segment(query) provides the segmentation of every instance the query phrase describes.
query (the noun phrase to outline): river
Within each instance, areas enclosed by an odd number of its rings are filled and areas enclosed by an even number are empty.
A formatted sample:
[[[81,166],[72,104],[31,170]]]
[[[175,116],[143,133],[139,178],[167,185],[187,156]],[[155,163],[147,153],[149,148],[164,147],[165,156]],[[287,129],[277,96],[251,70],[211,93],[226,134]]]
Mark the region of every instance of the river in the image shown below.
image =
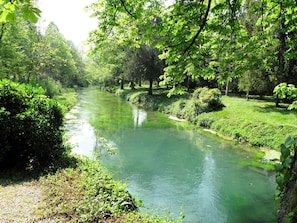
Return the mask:
[[[267,171],[254,168],[248,165],[252,160],[249,153],[245,152],[239,147],[207,134],[192,130],[182,123],[171,120],[163,114],[143,110],[129,104],[120,98],[108,93],[102,92],[94,88],[88,88],[80,91],[78,104],[67,114],[65,124],[66,132],[74,146],[73,152],[91,157],[99,157],[104,167],[110,171],[116,180],[120,180],[128,184],[129,191],[135,198],[142,201],[144,206],[140,210],[144,213],[169,215],[173,218],[178,218],[181,214],[185,216],[184,222],[201,223],[264,223],[272,222],[275,218],[275,203],[274,198],[275,188],[274,175]],[[100,156],[94,155],[94,151],[99,152]]]

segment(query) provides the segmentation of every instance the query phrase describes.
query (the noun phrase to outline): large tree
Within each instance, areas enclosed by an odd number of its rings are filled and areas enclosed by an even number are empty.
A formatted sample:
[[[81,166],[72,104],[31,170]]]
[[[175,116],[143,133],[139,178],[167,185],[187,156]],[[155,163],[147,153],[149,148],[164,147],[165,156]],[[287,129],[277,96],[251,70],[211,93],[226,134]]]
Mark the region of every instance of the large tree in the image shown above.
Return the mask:
[[[148,95],[152,95],[153,91],[153,81],[159,81],[159,76],[163,73],[164,65],[163,61],[159,59],[159,50],[155,49],[148,45],[142,45],[138,48],[129,49],[126,55],[124,65],[127,73],[132,82],[134,79],[138,80],[147,80],[149,83]]]

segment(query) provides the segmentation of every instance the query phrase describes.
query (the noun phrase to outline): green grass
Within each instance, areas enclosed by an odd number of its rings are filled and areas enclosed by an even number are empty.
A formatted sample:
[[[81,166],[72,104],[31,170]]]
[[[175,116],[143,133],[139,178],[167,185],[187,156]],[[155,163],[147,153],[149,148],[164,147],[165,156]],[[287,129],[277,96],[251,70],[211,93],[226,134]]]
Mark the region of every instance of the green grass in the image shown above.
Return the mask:
[[[64,113],[65,113],[71,109],[77,102],[77,93],[73,90],[64,90],[66,91],[58,95],[54,96],[54,98],[57,102],[58,101],[62,108],[63,112]]]
[[[248,101],[242,98],[234,97],[229,97],[223,96],[222,101],[225,106],[223,110],[210,113],[204,113],[197,118],[197,123],[203,126],[214,130],[222,134],[233,137],[233,138],[243,142],[247,142],[254,146],[271,148],[278,150],[280,146],[288,135],[297,135],[297,115],[296,111],[288,111],[285,106],[280,108],[276,108],[273,102],[253,99]]]
[[[235,97],[229,97],[223,96],[222,99],[223,104],[226,106],[223,111],[216,112],[220,117],[229,117],[235,113],[238,118],[255,122],[259,121],[269,123],[273,125],[285,125],[297,127],[297,111],[290,111],[286,109],[286,105],[279,108],[275,107],[275,104],[276,103],[262,100],[251,100],[247,101],[246,99]]]

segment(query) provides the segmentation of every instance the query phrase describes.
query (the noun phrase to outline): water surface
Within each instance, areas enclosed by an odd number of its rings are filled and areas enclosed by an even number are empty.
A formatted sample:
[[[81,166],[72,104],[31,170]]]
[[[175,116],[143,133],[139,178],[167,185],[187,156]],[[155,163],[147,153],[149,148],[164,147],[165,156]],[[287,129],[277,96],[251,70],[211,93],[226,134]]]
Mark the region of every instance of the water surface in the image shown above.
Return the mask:
[[[266,171],[258,170],[246,165],[251,159],[248,153],[244,152],[238,147],[215,138],[186,128],[180,123],[168,119],[168,117],[159,113],[145,111],[129,104],[111,94],[101,92],[93,88],[81,90],[78,105],[67,115],[68,119],[65,124],[68,134],[76,145],[74,149],[75,153],[91,156],[95,150],[100,152],[102,164],[113,174],[115,179],[124,181],[128,184],[128,188],[135,198],[143,201],[144,206],[141,211],[149,213],[157,213],[168,214],[169,211],[175,219],[183,212],[185,222],[218,223],[260,223],[271,222],[275,217],[275,208],[274,193],[275,189],[274,176]]]

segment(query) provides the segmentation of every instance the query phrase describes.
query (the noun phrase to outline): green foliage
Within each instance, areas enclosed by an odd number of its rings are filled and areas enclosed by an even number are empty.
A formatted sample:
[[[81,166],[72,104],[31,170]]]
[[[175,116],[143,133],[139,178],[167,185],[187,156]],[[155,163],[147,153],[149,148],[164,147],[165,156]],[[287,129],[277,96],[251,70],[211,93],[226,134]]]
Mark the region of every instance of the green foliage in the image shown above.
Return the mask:
[[[280,99],[286,99],[284,98],[292,99],[296,99],[297,97],[297,89],[293,84],[281,83],[275,87],[274,92]]]
[[[63,145],[63,132],[61,128],[63,121],[63,117],[61,109],[56,101],[47,98],[44,94],[44,90],[40,88],[35,88],[29,85],[19,84],[4,79],[0,83],[0,127],[1,131],[0,140],[0,166],[3,168],[14,168],[22,170],[29,169],[33,170],[47,168],[55,168],[60,165],[67,165],[68,160],[69,148]]]
[[[293,102],[288,108],[289,110],[296,109],[297,109],[297,89],[293,84],[281,83],[274,88],[274,92],[277,98],[278,97],[280,99],[286,99],[293,100]]]
[[[42,79],[36,78],[35,78],[30,81],[30,84],[34,86],[38,86],[42,87],[45,91],[45,93],[48,97],[53,98],[53,97],[58,95],[62,93],[63,89],[62,84],[61,85],[60,81],[54,80],[54,79],[50,77]]]
[[[128,222],[151,223],[157,222],[161,223],[178,222],[182,222],[182,216],[177,221],[171,220],[168,216],[166,219],[162,219],[157,216],[150,216],[138,213],[138,208],[141,204],[141,201],[135,201],[127,190],[125,183],[114,181],[109,174],[102,167],[99,161],[97,161],[86,159],[81,159],[76,169],[70,168],[59,171],[54,175],[46,177],[41,180],[48,189],[46,196],[46,201],[48,208],[44,214],[46,218],[55,219],[62,222]]]
[[[70,168],[62,170],[57,173],[42,180],[49,190],[47,192],[46,202],[49,208],[44,214],[47,218],[56,219],[60,221],[67,222],[118,222],[170,222],[147,216],[137,213],[139,202],[135,201],[127,190],[126,185],[121,182],[114,181],[111,177],[102,167],[99,161],[92,161],[84,158],[75,169]]]
[[[276,165],[276,169],[277,173],[276,178],[276,182],[278,186],[279,194],[280,197],[283,196],[284,191],[286,186],[288,182],[292,180],[292,174],[291,172],[292,166],[294,159],[295,151],[297,143],[297,138],[289,136],[288,138],[287,136],[285,143],[281,145],[281,154],[280,163]]]
[[[18,9],[21,13],[22,17],[26,20],[30,20],[30,21],[35,23],[37,22],[40,15],[41,11],[33,5],[32,0],[13,0],[15,1],[7,0],[1,0],[0,3],[0,9],[1,7],[0,14],[0,22],[5,22],[9,21],[10,22],[14,22],[16,18],[17,14],[16,16]]]
[[[98,19],[98,29],[90,35],[90,40],[93,44],[95,51],[105,51],[106,43],[129,47],[138,47],[145,44],[162,51],[161,58],[167,62],[162,76],[164,83],[173,86],[169,95],[186,91],[180,85],[189,78],[193,80],[200,78],[207,80],[215,80],[220,84],[228,83],[235,79],[239,78],[239,89],[248,92],[252,91],[262,94],[271,93],[273,87],[277,84],[286,81],[296,84],[296,52],[297,47],[296,22],[296,13],[297,7],[292,0],[276,1],[260,1],[256,0],[234,1],[173,1],[170,6],[156,0],[140,0],[135,5],[133,1],[106,0],[92,4],[89,9],[93,12],[93,16]]]
[[[297,218],[297,201],[296,192],[297,188],[296,181],[297,178],[296,173],[296,165],[297,159],[296,155],[297,137],[293,136],[294,137],[287,137],[284,144],[281,145],[281,154],[280,163],[276,165],[275,169],[276,169],[277,196],[278,199],[281,199],[280,208],[278,215],[279,222],[295,222]]]
[[[52,79],[52,82],[58,81],[65,87],[86,86],[88,83],[84,80],[85,74],[85,65],[81,55],[71,42],[67,41],[59,31],[57,27],[52,23],[50,23],[46,30],[45,34],[41,33],[35,24],[24,20],[21,16],[17,16],[14,23],[9,22],[0,24],[0,78],[7,78],[26,83],[34,82],[38,79]],[[53,85],[47,89],[49,95],[53,96],[56,93],[50,90],[55,90]]]
[[[194,91],[190,100],[183,101],[183,100],[175,102],[172,105],[170,110],[169,108],[169,113],[181,118],[185,119],[191,122],[195,123],[198,116],[203,113],[208,112],[215,111],[219,110],[223,108],[223,105],[220,99],[221,97],[221,92],[217,89],[209,89],[205,87],[206,88],[199,88]]]

